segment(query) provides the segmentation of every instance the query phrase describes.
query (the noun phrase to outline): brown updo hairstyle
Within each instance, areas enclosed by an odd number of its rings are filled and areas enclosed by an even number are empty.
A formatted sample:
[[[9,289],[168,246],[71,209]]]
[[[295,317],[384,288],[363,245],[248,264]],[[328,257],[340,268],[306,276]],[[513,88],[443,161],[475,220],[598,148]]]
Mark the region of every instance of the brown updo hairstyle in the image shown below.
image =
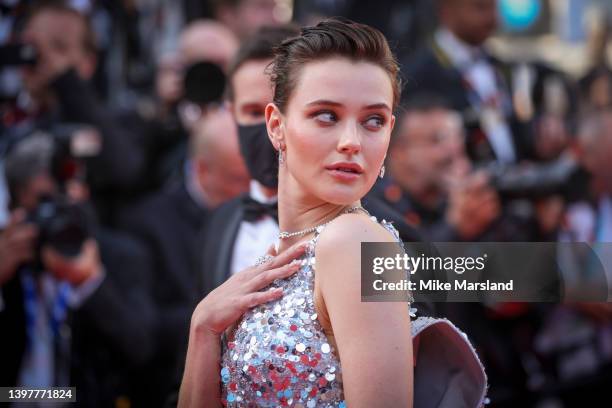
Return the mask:
[[[316,25],[302,28],[299,36],[287,39],[275,48],[275,57],[270,68],[271,79],[274,87],[274,96],[273,101],[281,112],[285,112],[292,91],[295,87],[301,67],[310,62],[323,60],[333,57],[344,57],[356,62],[365,61],[377,65],[386,71],[390,78],[393,89],[393,110],[397,107],[400,98],[401,88],[401,80],[397,61],[391,50],[385,37],[380,31],[367,25],[354,22],[344,18],[335,17],[322,21]]]

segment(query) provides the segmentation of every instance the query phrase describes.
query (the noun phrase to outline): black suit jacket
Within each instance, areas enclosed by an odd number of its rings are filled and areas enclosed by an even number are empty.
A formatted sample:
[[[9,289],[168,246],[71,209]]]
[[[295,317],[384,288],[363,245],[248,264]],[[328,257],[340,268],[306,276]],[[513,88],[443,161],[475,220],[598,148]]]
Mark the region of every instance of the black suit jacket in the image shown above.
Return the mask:
[[[198,242],[202,249],[199,263],[198,286],[202,298],[222,283],[229,277],[233,251],[240,225],[243,219],[244,209],[243,202],[244,194],[221,205],[211,213],[202,229]]]
[[[142,247],[131,239],[116,233],[100,230],[96,235],[106,276],[99,286],[77,310],[70,311],[61,331],[61,336],[55,343],[56,364],[63,363],[62,356],[69,358],[70,386],[77,387],[77,406],[90,407],[103,407],[114,406],[117,397],[129,394],[128,380],[130,373],[153,356],[153,332],[154,311],[149,297],[145,271],[149,267]],[[18,376],[27,341],[22,287],[20,277],[16,275],[1,288],[5,307],[0,313],[0,325],[3,334],[0,338],[0,384],[7,386],[17,386]],[[63,354],[65,345],[69,345],[69,353]]]
[[[422,94],[432,94],[444,98],[452,109],[460,113],[463,117],[466,129],[466,149],[470,158],[476,162],[495,160],[495,154],[489,142],[480,125],[480,119],[469,98],[469,90],[459,70],[453,66],[449,58],[433,39],[428,46],[401,63],[406,83],[402,95],[402,99],[408,99],[412,96]],[[506,120],[511,130],[515,153],[518,160],[534,157],[530,125],[521,123],[516,117],[514,110],[506,113]],[[510,66],[494,58],[489,56],[489,61],[502,81],[504,90],[510,97],[511,70]]]
[[[154,290],[155,298],[163,304],[184,303],[194,303],[197,297],[197,291],[194,287],[195,267],[198,258],[197,237],[208,215],[208,210],[199,206],[190,196],[183,182],[177,182],[125,211],[122,215],[121,226],[144,244],[149,250],[154,262],[155,285]]]

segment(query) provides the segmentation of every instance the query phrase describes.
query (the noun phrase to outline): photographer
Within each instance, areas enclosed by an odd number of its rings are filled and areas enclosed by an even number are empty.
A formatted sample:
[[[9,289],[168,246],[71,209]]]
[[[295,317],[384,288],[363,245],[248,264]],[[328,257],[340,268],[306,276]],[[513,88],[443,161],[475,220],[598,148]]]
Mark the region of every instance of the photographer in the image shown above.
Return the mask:
[[[109,406],[129,392],[127,380],[131,371],[148,361],[153,351],[151,328],[154,314],[143,273],[149,268],[145,254],[138,244],[129,239],[95,226],[91,219],[86,187],[76,179],[61,180],[55,179],[51,164],[56,160],[53,139],[43,135],[35,135],[21,140],[7,156],[5,169],[11,197],[11,223],[0,234],[0,326],[7,335],[0,338],[0,360],[4,362],[0,375],[0,383],[7,386],[42,387],[47,386],[75,386],[79,389],[78,401],[85,406]]]
[[[517,240],[522,232],[503,214],[499,196],[492,186],[486,171],[473,171],[463,146],[463,130],[460,116],[447,107],[445,100],[434,95],[417,95],[405,103],[403,112],[397,117],[397,123],[387,159],[389,175],[375,186],[371,194],[382,199],[400,213],[408,223],[421,229],[425,236],[432,241]]]
[[[117,119],[98,99],[90,83],[96,69],[97,57],[94,35],[86,17],[61,2],[46,2],[33,9],[27,19],[19,38],[24,47],[29,47],[34,50],[34,60],[22,61],[21,73],[24,92],[18,97],[18,105],[9,117],[15,119],[3,121],[2,135],[10,144],[37,129],[49,130],[61,125],[72,124],[92,128],[87,136],[73,143],[87,144],[94,154],[87,160],[88,179],[96,205],[101,210],[104,222],[110,222],[114,209],[121,200],[117,195],[126,193],[127,189],[139,183],[141,178],[145,159],[144,151],[135,135],[119,123]]]

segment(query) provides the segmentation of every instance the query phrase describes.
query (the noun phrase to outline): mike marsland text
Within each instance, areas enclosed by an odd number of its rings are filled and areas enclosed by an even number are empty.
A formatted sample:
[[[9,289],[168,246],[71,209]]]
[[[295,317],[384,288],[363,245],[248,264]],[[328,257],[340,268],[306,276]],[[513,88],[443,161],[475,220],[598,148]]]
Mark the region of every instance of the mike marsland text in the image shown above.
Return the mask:
[[[513,279],[504,282],[493,282],[489,280],[478,282],[470,282],[466,280],[456,280],[451,283],[438,280],[421,280],[417,282],[406,280],[402,280],[394,282],[385,282],[382,280],[377,280],[373,281],[373,287],[375,291],[448,291],[452,290],[457,291],[513,291]]]

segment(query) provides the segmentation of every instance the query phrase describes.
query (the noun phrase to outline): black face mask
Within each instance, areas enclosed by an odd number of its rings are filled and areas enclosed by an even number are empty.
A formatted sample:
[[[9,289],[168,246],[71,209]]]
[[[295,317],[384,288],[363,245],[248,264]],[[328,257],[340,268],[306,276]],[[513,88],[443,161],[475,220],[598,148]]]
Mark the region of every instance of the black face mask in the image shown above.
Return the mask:
[[[266,187],[271,188],[278,188],[278,164],[277,153],[268,137],[266,123],[252,125],[238,125],[239,140],[241,152],[251,177]]]

